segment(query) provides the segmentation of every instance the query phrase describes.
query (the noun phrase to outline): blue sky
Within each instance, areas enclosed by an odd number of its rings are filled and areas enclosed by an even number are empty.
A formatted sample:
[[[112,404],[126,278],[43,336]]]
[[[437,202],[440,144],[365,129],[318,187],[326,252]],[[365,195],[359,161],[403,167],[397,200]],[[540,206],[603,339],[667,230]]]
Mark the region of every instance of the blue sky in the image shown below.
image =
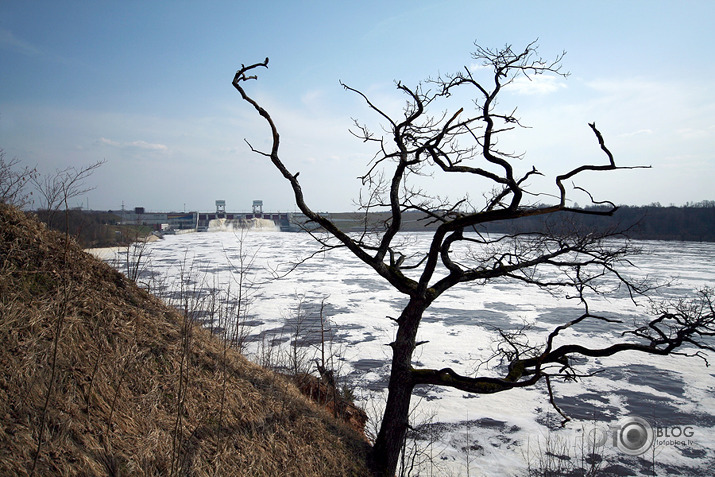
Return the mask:
[[[265,159],[250,152],[243,138],[258,147],[268,144],[268,131],[230,84],[239,65],[270,57],[270,68],[248,87],[272,114],[282,133],[282,157],[291,170],[300,172],[307,200],[316,210],[353,211],[360,185],[357,179],[374,152],[347,133],[353,117],[370,122],[375,119],[356,96],[341,89],[339,79],[370,94],[377,103],[396,112],[403,100],[395,91],[393,79],[412,85],[425,78],[469,66],[474,41],[489,48],[512,44],[519,49],[538,37],[541,55],[552,57],[565,49],[564,69],[572,73],[568,79],[542,77],[531,83],[521,83],[505,94],[505,104],[519,105],[519,118],[533,128],[502,140],[514,150],[527,152],[522,164],[549,173],[561,173],[583,162],[604,161],[586,122],[595,121],[620,165],[652,165],[652,169],[592,174],[578,181],[600,198],[631,206],[659,202],[665,205],[715,199],[712,183],[715,172],[715,58],[714,46],[715,1],[613,1],[591,2],[395,1],[391,2],[185,1],[0,1],[0,149],[45,173],[69,166],[84,166],[101,159],[108,161],[87,182],[96,189],[76,201],[95,209],[143,206],[150,210],[213,210],[215,199],[226,199],[228,211],[248,210],[253,199],[262,199],[267,210],[295,211],[289,186]],[[455,186],[435,178],[433,186],[438,193]]]

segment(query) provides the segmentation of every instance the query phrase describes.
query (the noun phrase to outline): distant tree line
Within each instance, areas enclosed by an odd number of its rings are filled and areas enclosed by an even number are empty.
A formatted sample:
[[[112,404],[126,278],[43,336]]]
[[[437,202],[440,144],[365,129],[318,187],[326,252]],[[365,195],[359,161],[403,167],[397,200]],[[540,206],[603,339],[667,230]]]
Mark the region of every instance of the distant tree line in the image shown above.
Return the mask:
[[[495,222],[487,227],[487,232],[502,233],[510,233],[532,231],[544,231],[557,229],[567,226],[578,225],[580,229],[602,231],[609,229],[618,229],[625,230],[625,235],[633,239],[644,240],[693,241],[715,242],[715,201],[705,201],[689,203],[682,207],[670,206],[664,207],[657,203],[646,206],[619,206],[611,218],[600,215],[587,215],[566,211],[548,218],[537,216],[524,217],[516,221],[504,222]],[[586,207],[586,211],[596,211],[599,207]]]
[[[578,230],[584,232],[623,231],[626,236],[638,240],[696,241],[711,242],[715,241],[715,201],[692,202],[680,207],[672,206],[662,206],[656,203],[645,206],[618,206],[612,217],[593,215],[586,215],[571,211],[562,211],[547,218],[540,216],[528,216],[510,221],[498,221],[479,225],[477,231],[491,233],[521,233],[566,231],[578,224]],[[404,213],[404,222],[403,231],[432,231],[439,225],[426,214],[412,211]],[[359,231],[360,224],[367,218],[356,214],[327,214],[341,222],[341,228],[351,232]],[[374,212],[366,219],[373,223],[384,223],[389,220],[389,212]],[[598,207],[586,207],[582,209],[577,206],[574,208],[593,212],[598,211]]]

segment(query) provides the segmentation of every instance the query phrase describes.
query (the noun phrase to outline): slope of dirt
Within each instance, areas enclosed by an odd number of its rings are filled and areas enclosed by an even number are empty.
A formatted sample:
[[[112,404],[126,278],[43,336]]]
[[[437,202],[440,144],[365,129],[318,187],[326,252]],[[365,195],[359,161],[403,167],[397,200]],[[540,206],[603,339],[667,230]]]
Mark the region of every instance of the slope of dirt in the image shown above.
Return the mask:
[[[15,209],[0,204],[0,475],[322,475],[365,475],[368,446],[361,436],[310,402],[289,381],[251,363],[204,330],[187,323],[181,315],[138,287],[107,265],[83,252],[77,245]]]

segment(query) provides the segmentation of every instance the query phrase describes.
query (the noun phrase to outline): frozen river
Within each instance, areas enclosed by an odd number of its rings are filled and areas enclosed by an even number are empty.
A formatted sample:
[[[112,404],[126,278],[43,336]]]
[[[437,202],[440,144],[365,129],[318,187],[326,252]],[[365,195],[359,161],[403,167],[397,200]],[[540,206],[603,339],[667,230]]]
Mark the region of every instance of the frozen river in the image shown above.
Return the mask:
[[[649,356],[632,353],[584,362],[579,371],[606,370],[598,375],[576,382],[554,384],[558,405],[573,419],[562,429],[543,386],[478,396],[443,388],[425,388],[416,390],[413,425],[422,431],[416,445],[421,459],[432,459],[420,475],[510,475],[525,472],[528,465],[535,466],[547,447],[557,447],[577,455],[585,436],[596,436],[601,445],[596,452],[606,460],[601,465],[623,475],[644,475],[655,461],[659,475],[673,473],[715,475],[715,371],[698,358]],[[199,298],[205,310],[211,294],[229,290],[237,296],[240,281],[251,302],[241,319],[247,344],[246,353],[256,361],[276,360],[277,353],[268,353],[270,345],[282,343],[283,356],[288,356],[293,335],[298,333],[301,357],[309,362],[318,352],[321,302],[328,329],[334,334],[331,350],[344,384],[354,388],[355,397],[374,421],[380,409],[389,370],[389,346],[396,328],[388,317],[397,317],[406,299],[344,249],[313,256],[284,277],[291,265],[305,259],[318,248],[308,234],[251,231],[247,232],[214,232],[167,236],[162,240],[147,245],[139,281],[151,285],[152,291],[177,304],[181,291]],[[456,287],[439,298],[425,314],[418,339],[428,343],[418,348],[415,364],[472,373],[493,353],[497,328],[513,331],[528,326],[526,333],[538,344],[551,328],[581,314],[577,303],[519,283],[499,281],[487,284]],[[634,258],[638,267],[627,270],[635,275],[678,280],[657,293],[664,297],[693,296],[696,289],[715,284],[715,243],[639,242],[645,253]],[[613,445],[611,437],[617,421],[628,416],[641,416],[657,429],[680,434],[680,439],[661,439],[654,448],[638,458],[626,455]],[[592,311],[629,323],[648,314],[647,304],[636,306],[622,293],[607,300],[593,300]],[[618,334],[604,330],[601,322],[578,327],[568,334],[569,340],[605,345]],[[415,248],[424,247],[431,235],[418,233],[407,236]],[[198,313],[210,327],[210,312]],[[126,258],[119,257],[117,267],[125,270]],[[482,364],[479,374],[490,373]]]

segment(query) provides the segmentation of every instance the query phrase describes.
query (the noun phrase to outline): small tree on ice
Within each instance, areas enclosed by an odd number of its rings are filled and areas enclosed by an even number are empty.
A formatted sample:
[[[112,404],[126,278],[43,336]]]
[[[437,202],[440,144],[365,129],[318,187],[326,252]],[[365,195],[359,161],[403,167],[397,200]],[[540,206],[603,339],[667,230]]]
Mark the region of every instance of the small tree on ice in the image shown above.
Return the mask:
[[[235,88],[269,125],[273,139],[270,151],[251,150],[268,158],[292,186],[297,206],[309,219],[329,233],[331,240],[317,237],[322,248],[346,247],[409,300],[396,321],[388,395],[380,431],[372,449],[375,474],[393,476],[407,429],[411,396],[416,385],[446,386],[477,394],[500,392],[545,381],[550,394],[553,378],[573,379],[582,375],[571,365],[574,357],[603,357],[630,350],[659,355],[676,354],[681,347],[688,344],[691,355],[703,356],[701,350],[715,350],[703,340],[715,335],[715,320],[710,290],[704,290],[696,300],[660,310],[657,315],[622,334],[622,338],[606,347],[590,347],[574,343],[561,343],[561,332],[585,320],[600,320],[606,328],[617,321],[597,314],[589,305],[589,297],[609,292],[603,277],[611,276],[634,298],[649,292],[649,283],[632,281],[619,271],[630,264],[629,259],[636,251],[627,240],[605,241],[622,235],[614,231],[587,231],[564,227],[496,236],[483,234],[485,225],[498,221],[513,221],[530,216],[557,217],[565,212],[611,216],[617,208],[611,201],[596,201],[588,191],[573,185],[597,207],[585,210],[569,207],[566,183],[589,171],[612,172],[641,166],[618,166],[595,124],[589,125],[606,160],[601,164],[583,164],[555,176],[552,195],[533,190],[529,180],[542,174],[534,167],[519,173],[515,160],[521,157],[502,148],[496,139],[521,125],[514,111],[504,113],[497,108],[497,96],[517,78],[560,73],[562,54],[550,62],[539,56],[534,43],[519,51],[509,46],[493,50],[477,46],[472,58],[483,67],[429,79],[413,88],[398,82],[395,87],[407,98],[403,112],[394,118],[372,102],[366,94],[343,83],[344,88],[359,95],[383,122],[384,136],[376,135],[366,126],[356,122],[352,133],[362,140],[376,144],[377,152],[362,179],[361,208],[366,212],[363,233],[347,233],[306,205],[297,173],[290,172],[279,155],[279,131],[271,115],[243,89],[245,81],[257,79],[255,70],[268,67],[268,60],[240,68],[232,81]],[[583,311],[547,334],[541,345],[527,344],[514,335],[499,333],[504,345],[499,347],[502,376],[465,376],[450,368],[426,369],[413,367],[413,352],[418,345],[417,334],[424,311],[449,288],[466,284],[478,292],[481,284],[496,279],[511,279],[579,299]],[[428,251],[417,254],[410,252],[399,237],[405,212],[419,211],[435,228]],[[489,191],[478,205],[468,195],[440,197],[419,186],[420,179],[439,175],[469,177],[472,190]],[[389,209],[389,220],[373,223],[367,211]],[[453,107],[454,100],[468,92],[474,103]],[[553,203],[542,204],[545,196]]]

